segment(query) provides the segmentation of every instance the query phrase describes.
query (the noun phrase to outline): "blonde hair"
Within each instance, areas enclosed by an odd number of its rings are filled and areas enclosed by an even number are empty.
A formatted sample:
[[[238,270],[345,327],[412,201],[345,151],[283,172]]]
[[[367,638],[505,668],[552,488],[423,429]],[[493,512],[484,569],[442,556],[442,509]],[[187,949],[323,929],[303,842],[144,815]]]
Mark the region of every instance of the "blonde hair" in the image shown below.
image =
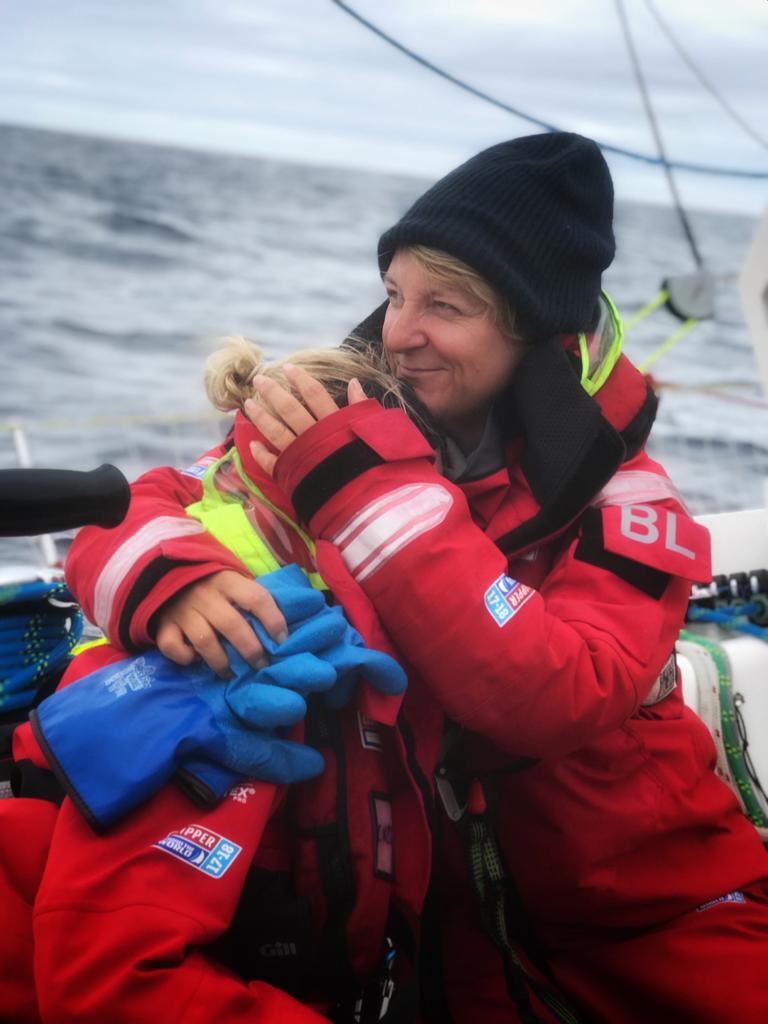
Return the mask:
[[[365,390],[389,406],[396,405],[419,423],[420,417],[403,394],[399,383],[390,372],[380,349],[375,346],[368,346],[362,351],[349,348],[317,348],[301,350],[273,363],[266,363],[262,348],[239,335],[223,339],[223,344],[209,356],[205,364],[204,383],[207,395],[214,407],[225,412],[242,409],[246,399],[251,398],[258,401],[259,397],[253,390],[252,382],[255,374],[262,374],[279,382],[298,398],[282,368],[285,361],[300,366],[322,383],[338,404],[345,405],[347,398],[347,385],[352,378],[358,379]]]
[[[482,307],[482,315],[497,326],[504,335],[511,339],[519,338],[516,328],[516,316],[511,304],[486,280],[470,267],[458,259],[444,252],[416,244],[405,247],[422,269],[434,280],[450,287],[459,288],[469,293]]]

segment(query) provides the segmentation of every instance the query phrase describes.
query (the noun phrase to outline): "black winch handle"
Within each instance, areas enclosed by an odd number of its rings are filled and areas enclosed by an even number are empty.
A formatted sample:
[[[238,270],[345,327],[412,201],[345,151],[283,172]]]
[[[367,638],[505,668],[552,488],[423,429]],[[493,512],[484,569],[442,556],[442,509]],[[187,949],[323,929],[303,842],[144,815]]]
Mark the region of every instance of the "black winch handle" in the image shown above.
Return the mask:
[[[106,464],[90,471],[51,469],[14,469],[0,470],[0,536],[35,536],[87,525],[110,527],[118,525],[125,517],[130,501],[129,484],[122,472],[112,465]]]

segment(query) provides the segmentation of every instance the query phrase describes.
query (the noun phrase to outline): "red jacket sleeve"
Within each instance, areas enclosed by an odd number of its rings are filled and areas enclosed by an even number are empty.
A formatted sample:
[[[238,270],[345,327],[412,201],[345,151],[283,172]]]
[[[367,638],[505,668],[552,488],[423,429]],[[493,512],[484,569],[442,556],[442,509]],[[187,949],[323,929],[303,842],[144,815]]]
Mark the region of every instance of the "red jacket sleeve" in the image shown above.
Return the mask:
[[[279,990],[260,982],[246,983],[207,958],[202,949],[228,927],[273,800],[274,787],[252,782],[247,805],[228,797],[213,811],[200,812],[172,788],[166,788],[144,808],[106,836],[96,837],[68,800],[61,806],[34,912],[35,973],[41,1016],[48,1024],[134,1024],[138,1021],[168,1021],[232,1024],[281,1021],[290,1024],[319,1024],[324,1018]]]
[[[47,862],[34,905],[33,924],[36,987],[41,1017],[48,1024],[134,1024],[138,1021],[177,1021],[186,1024],[254,1024],[278,1021],[288,1024],[318,1024],[326,1018],[261,981],[248,984],[207,958],[203,948],[228,928],[251,863],[276,799],[277,788],[254,780],[211,810],[199,810],[171,785],[106,835],[97,837],[66,798],[56,819]],[[86,673],[118,656],[112,648],[101,646],[85,653],[74,663]]]
[[[562,553],[538,592],[508,579],[506,558],[474,522],[462,491],[440,476],[427,460],[423,439],[400,412],[379,410],[370,402],[350,407],[325,419],[300,436],[277,461],[276,476],[318,539],[318,563],[321,573],[324,544],[333,544],[354,579],[362,586],[400,650],[425,681],[450,717],[516,755],[547,757],[568,752],[625,722],[638,708],[670,654],[682,622],[690,586],[684,577],[658,571],[664,579],[663,593],[653,596],[609,569],[584,560],[577,537]],[[361,445],[374,454],[361,455]]]
[[[67,581],[89,619],[101,628],[113,644],[130,651],[153,642],[149,630],[151,617],[159,607],[186,585],[222,569],[232,569],[248,575],[242,564],[195,520],[185,514],[185,508],[200,499],[202,490],[198,477],[163,467],[148,472],[131,485],[131,503],[125,520],[113,530],[87,526],[76,535],[66,562]],[[200,460],[201,465],[222,454],[224,448],[214,450]]]

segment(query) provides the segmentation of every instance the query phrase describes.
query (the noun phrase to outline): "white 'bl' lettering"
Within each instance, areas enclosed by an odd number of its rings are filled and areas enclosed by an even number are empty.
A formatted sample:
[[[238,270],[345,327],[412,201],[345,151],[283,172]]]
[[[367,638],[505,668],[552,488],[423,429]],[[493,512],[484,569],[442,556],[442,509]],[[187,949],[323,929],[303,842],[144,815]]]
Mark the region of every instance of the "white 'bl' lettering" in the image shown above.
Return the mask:
[[[659,512],[650,506],[621,506],[621,533],[630,540],[645,544],[655,544],[659,539],[660,535],[658,526]],[[670,551],[691,559],[695,559],[695,552],[677,543],[676,533],[677,525],[677,518],[673,512],[665,511],[665,523],[664,546]]]
[[[695,552],[676,543],[676,536],[677,518],[672,512],[666,512],[666,520],[665,543],[668,550],[679,554],[690,559],[695,559]]]
[[[629,539],[645,544],[652,544],[657,542],[659,538],[659,532],[656,524],[658,516],[656,510],[648,506],[621,506],[621,532]]]

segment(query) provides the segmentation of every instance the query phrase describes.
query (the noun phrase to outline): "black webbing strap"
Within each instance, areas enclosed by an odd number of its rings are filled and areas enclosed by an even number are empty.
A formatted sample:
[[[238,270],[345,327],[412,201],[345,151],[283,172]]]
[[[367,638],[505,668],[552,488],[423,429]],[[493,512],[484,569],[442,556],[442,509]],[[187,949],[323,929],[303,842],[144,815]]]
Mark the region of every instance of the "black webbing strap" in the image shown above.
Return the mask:
[[[421,992],[421,1019],[424,1024],[454,1024],[448,1005],[443,952],[443,907],[434,883],[436,875],[436,861],[441,844],[442,830],[450,826],[442,815],[437,815],[433,837],[431,875],[433,880],[429,887],[421,916],[419,972],[419,981]]]
[[[11,789],[14,797],[23,798],[42,799],[60,806],[66,794],[58,779],[52,772],[37,766],[30,760],[24,759],[12,764],[10,768],[10,779]]]
[[[354,1019],[350,1014],[360,990],[360,986],[350,962],[346,931],[347,921],[355,903],[356,893],[348,830],[346,796],[346,757],[338,716],[328,713],[322,699],[310,699],[305,732],[306,743],[315,747],[331,747],[335,753],[336,771],[335,820],[311,829],[302,829],[303,836],[314,838],[321,884],[327,909],[326,921],[317,943],[316,970],[328,980],[333,979],[333,987],[340,995],[336,1008],[330,1015],[332,1019],[340,1022]]]
[[[458,824],[464,840],[472,884],[477,897],[484,929],[503,959],[508,991],[516,1006],[523,1024],[544,1024],[531,1005],[530,992],[534,993],[560,1024],[585,1024],[582,1019],[555,986],[531,975],[516,952],[508,933],[508,888],[510,883],[497,840],[486,811],[478,814],[466,812]]]
[[[385,462],[382,458],[359,438],[345,445],[334,452],[311,470],[302,480],[295,489],[292,496],[292,502],[298,516],[304,523],[309,523],[317,511],[336,493],[347,484],[367,470]]]

